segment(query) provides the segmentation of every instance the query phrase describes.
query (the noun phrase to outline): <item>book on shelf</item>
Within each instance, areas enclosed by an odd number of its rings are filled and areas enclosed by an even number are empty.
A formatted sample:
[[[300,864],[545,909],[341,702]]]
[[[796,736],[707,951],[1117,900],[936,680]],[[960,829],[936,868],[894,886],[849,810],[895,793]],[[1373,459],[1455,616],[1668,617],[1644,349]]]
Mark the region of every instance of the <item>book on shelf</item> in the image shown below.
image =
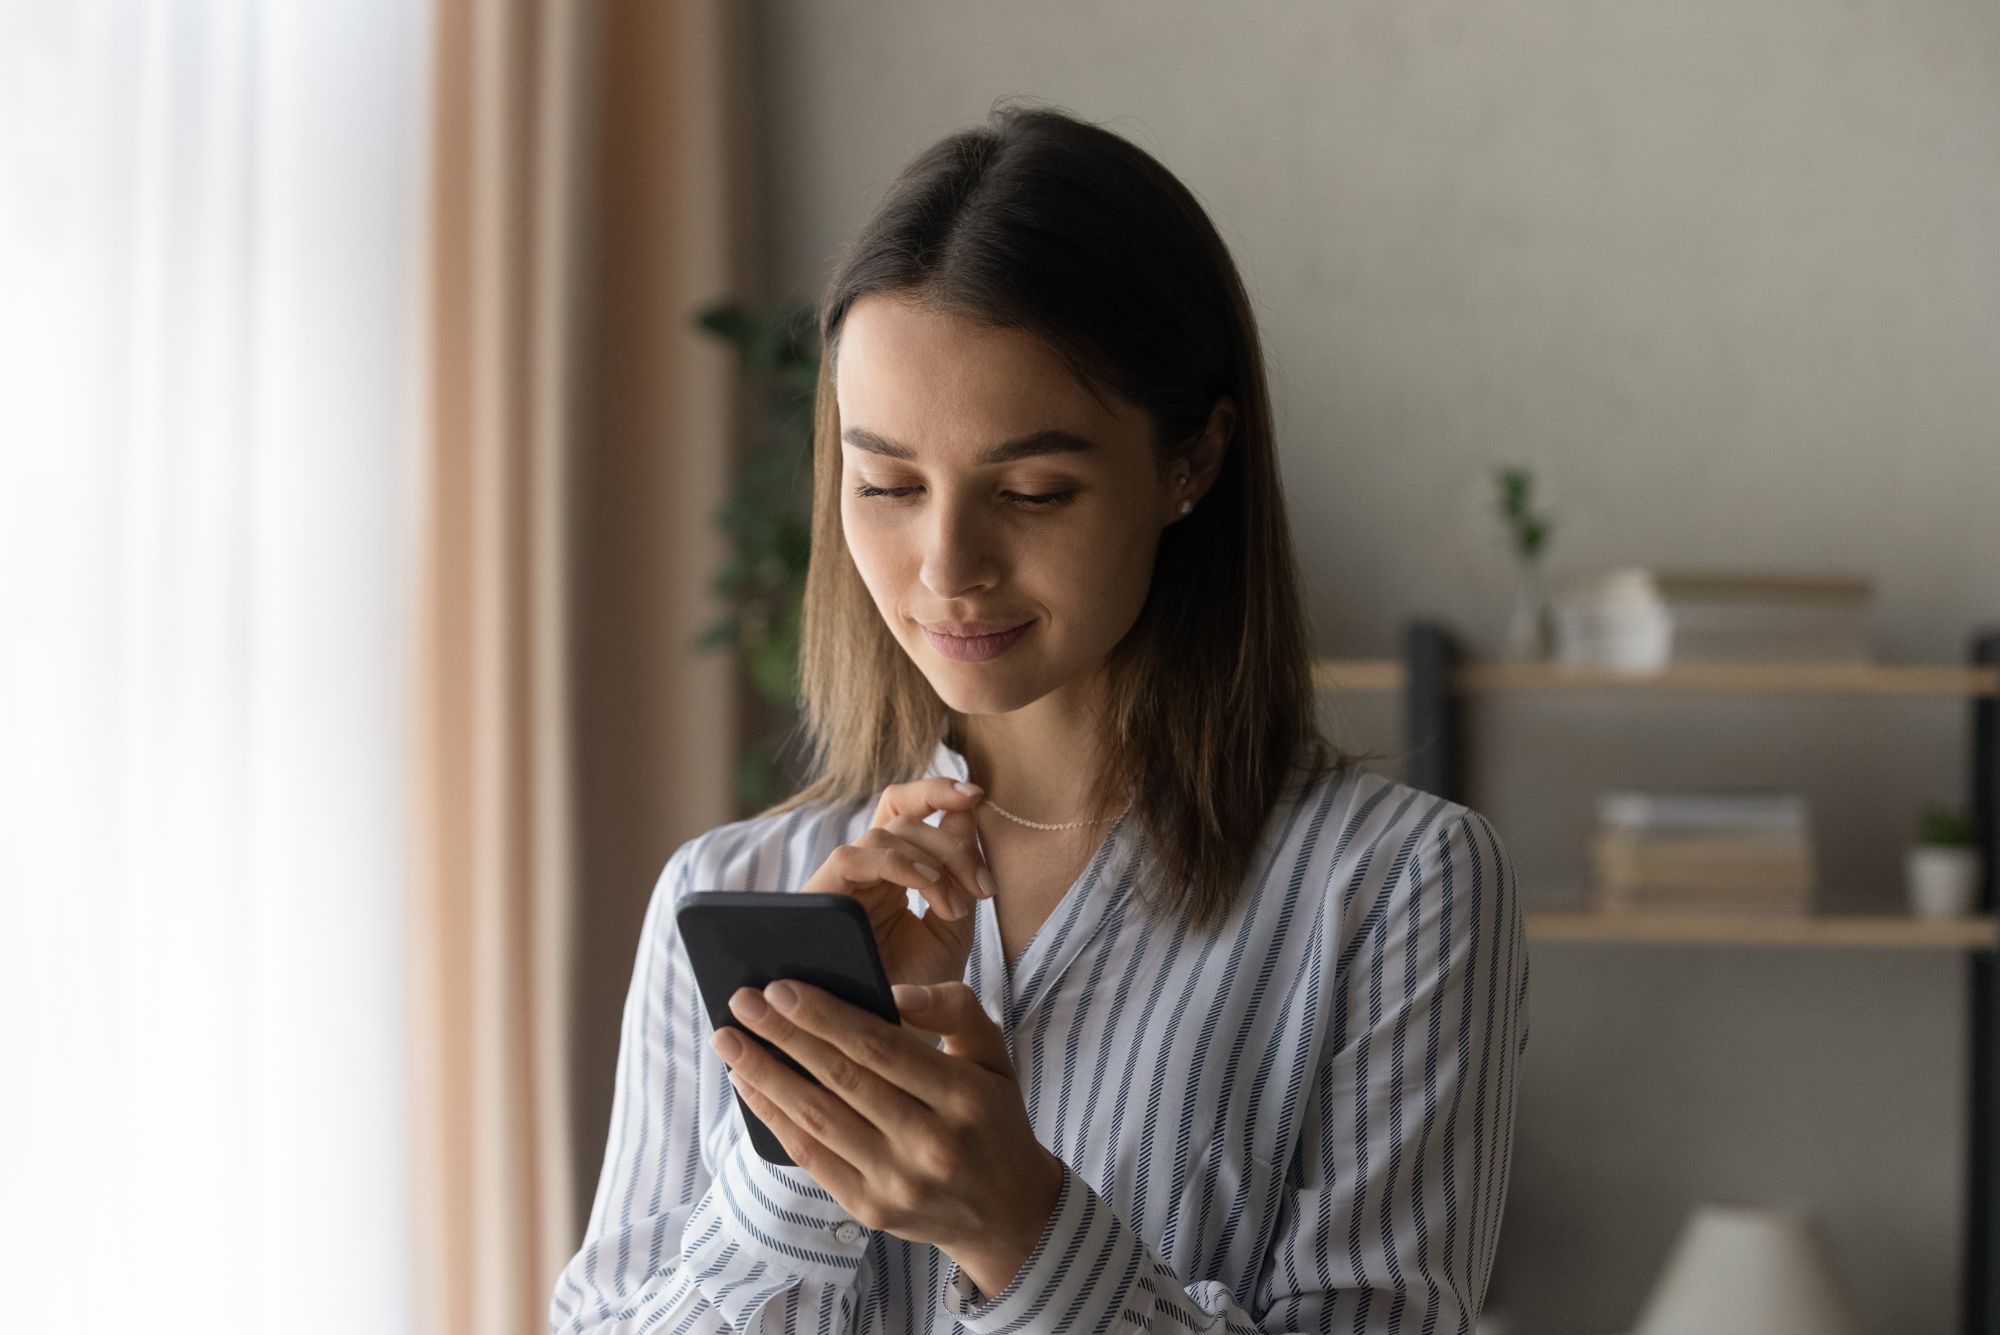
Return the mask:
[[[1687,831],[1700,833],[1803,830],[1809,825],[1810,813],[1806,796],[1796,792],[1757,788],[1709,789],[1690,791],[1607,791],[1597,796],[1596,817],[1601,828],[1629,830]]]
[[[1810,884],[1814,856],[1810,836],[1799,834],[1637,836],[1617,831],[1600,831],[1593,836],[1592,846],[1600,876],[1625,884],[1640,886],[1671,883],[1698,887],[1772,884],[1785,887],[1797,882]]]
[[[1735,663],[1768,662],[1863,665],[1874,661],[1867,622],[1875,588],[1867,577],[1848,575],[1791,575],[1725,572],[1655,571],[1653,576],[1670,624],[1670,663]]]
[[[1815,855],[1808,803],[1802,794],[1765,789],[1739,788],[1673,792],[1606,792],[1597,802],[1598,826],[1590,837],[1589,852],[1593,876],[1589,902],[1600,911],[1790,914],[1809,911],[1816,881]]]

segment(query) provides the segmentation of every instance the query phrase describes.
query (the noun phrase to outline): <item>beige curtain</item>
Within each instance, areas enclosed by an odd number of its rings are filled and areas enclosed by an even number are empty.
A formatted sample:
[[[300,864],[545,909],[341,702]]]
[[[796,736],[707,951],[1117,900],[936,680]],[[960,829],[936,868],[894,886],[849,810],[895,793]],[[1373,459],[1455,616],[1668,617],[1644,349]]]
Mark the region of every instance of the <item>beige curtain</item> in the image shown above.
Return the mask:
[[[718,297],[758,298],[749,285],[747,67],[743,11],[730,0],[582,4],[556,0],[438,0],[428,452],[413,940],[416,1328],[439,1335],[542,1332],[555,1278],[578,1244],[604,1146],[623,998],[652,881],[676,844],[735,815],[730,787],[741,712],[738,668],[687,646],[714,611],[707,583],[724,555],[711,515],[725,494],[743,424],[731,357],[693,329],[693,311]]]

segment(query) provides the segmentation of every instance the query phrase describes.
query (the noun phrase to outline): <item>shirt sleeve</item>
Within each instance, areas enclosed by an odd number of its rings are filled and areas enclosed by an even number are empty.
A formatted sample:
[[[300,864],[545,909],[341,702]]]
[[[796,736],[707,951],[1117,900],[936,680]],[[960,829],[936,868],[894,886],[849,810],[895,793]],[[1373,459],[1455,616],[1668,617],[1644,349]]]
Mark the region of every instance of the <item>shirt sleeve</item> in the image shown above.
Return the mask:
[[[673,909],[690,885],[693,841],[671,857],[649,904],[624,1011],[607,1148],[591,1214],[579,1249],[561,1272],[550,1299],[550,1335],[617,1335],[645,1331],[765,1333],[847,1329],[856,1304],[859,1272],[872,1235],[802,1170],[769,1164],[751,1146],[722,1063],[709,1044],[711,1028],[677,933]]]
[[[1418,839],[1406,864],[1343,951],[1326,1056],[1315,1073],[1280,1217],[1254,1293],[1238,1295],[1217,1280],[1180,1277],[1086,1180],[1066,1165],[1058,1204],[1028,1260],[1003,1292],[985,1296],[956,1264],[946,1266],[939,1306],[973,1335],[1061,1332],[1231,1333],[1432,1331],[1467,1335],[1483,1304],[1510,1170],[1516,1088],[1527,1041],[1528,962],[1513,870],[1496,832],[1480,814],[1466,809]]]

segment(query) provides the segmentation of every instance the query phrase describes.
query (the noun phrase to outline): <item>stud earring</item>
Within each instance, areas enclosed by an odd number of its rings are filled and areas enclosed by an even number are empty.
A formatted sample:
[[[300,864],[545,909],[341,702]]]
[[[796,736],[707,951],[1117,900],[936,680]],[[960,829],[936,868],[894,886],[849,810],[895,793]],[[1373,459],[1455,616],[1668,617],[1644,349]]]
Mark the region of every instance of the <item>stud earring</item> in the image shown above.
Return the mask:
[[[1179,514],[1183,516],[1191,512],[1193,505],[1193,500],[1184,499],[1179,506]],[[1189,482],[1188,474],[1183,474],[1178,480],[1180,485],[1184,487]]]

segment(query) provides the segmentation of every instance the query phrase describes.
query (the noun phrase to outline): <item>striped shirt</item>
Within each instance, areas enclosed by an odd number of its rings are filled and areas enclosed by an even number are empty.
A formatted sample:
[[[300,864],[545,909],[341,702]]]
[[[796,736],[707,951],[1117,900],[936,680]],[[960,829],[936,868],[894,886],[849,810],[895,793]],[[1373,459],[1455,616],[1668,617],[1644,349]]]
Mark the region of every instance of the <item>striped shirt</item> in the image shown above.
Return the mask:
[[[1147,916],[1133,889],[1150,864],[1128,809],[1013,965],[1006,963],[990,901],[980,901],[965,979],[1004,1031],[1034,1128],[1064,1167],[1058,1202],[1030,1257],[1004,1291],[986,1295],[938,1248],[861,1226],[801,1169],[767,1164],[749,1143],[676,932],[673,907],[694,888],[790,892],[871,824],[875,804],[811,806],[721,826],[682,845],[669,859],[648,907],[625,1011],[606,1155],[582,1246],[560,1274],[550,1301],[551,1332],[1066,1332],[1469,1332],[1487,1287],[1509,1176],[1516,1092],[1528,1036],[1528,961],[1512,865],[1493,826],[1475,811],[1350,764],[1273,810],[1249,869],[1249,884],[1220,929],[1206,936]],[[966,779],[966,757],[941,742],[928,773]]]

